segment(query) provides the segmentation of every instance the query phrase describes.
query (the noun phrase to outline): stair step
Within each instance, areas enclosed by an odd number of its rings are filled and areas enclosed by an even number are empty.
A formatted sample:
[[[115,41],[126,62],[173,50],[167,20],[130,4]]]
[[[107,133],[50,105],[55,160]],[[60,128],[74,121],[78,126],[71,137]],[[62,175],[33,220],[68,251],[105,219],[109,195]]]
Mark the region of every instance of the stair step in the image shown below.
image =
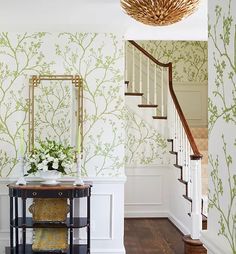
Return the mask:
[[[172,164],[177,168],[182,169],[183,167],[182,166],[177,164]]]
[[[157,108],[158,106],[158,105],[144,104],[139,104],[138,107],[145,108]]]
[[[143,96],[143,93],[135,93],[127,92],[126,91],[125,96]]]
[[[164,117],[157,116],[153,116],[153,120],[154,119],[166,120],[168,118],[166,117],[162,116]]]
[[[200,151],[203,150],[205,151],[208,150],[208,139],[206,138],[195,138],[195,141],[197,146]]]
[[[188,184],[188,182],[181,179],[178,179],[178,181],[186,185]]]
[[[203,128],[198,127],[194,128],[191,128],[191,131],[194,138],[208,138],[208,130],[207,128]]]
[[[190,202],[192,202],[192,199],[186,195],[183,195],[184,198]]]
[[[201,150],[201,155],[202,153],[203,157],[201,161],[202,166],[204,164],[208,164],[208,150]]]

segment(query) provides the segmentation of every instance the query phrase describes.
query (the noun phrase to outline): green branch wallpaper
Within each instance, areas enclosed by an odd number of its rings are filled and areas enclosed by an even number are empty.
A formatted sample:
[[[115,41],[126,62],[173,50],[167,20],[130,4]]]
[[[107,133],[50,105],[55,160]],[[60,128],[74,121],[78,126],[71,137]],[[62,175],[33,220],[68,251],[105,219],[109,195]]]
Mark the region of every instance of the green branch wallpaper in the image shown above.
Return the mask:
[[[235,159],[236,151],[236,85],[236,19],[235,12],[236,6],[235,1],[230,0],[224,1],[217,0],[210,3],[209,37],[209,104],[208,108],[209,114],[209,162],[210,178],[209,201],[209,226],[208,233],[213,239],[217,239],[217,244],[227,253],[236,254],[236,157]]]
[[[201,41],[139,41],[139,44],[143,46],[146,50],[154,56],[160,61],[164,63],[173,62],[173,82],[182,82],[207,83],[208,77],[208,70],[207,66],[208,62],[208,47],[207,42]]]
[[[125,162],[126,166],[134,166],[157,165],[169,165],[169,157],[168,146],[166,138],[157,130],[159,129],[154,128],[128,107],[126,107],[125,118],[125,124],[126,122],[125,131],[126,138],[125,147]]]
[[[0,156],[0,177],[15,177],[19,175],[20,171],[18,166],[20,133],[23,129],[25,144],[25,151],[27,146],[28,122],[28,81],[31,75],[46,74],[80,74],[84,80],[85,111],[84,124],[84,163],[82,172],[84,176],[116,176],[124,174],[124,124],[123,110],[124,106],[123,63],[123,43],[121,38],[113,34],[75,33],[62,33],[58,34],[40,33],[13,33],[1,32],[0,37]],[[66,130],[61,121],[59,126],[53,131],[53,135],[59,136]],[[63,92],[58,99],[59,110],[66,112],[66,103],[61,105]],[[45,120],[52,125],[50,116],[40,120]],[[44,90],[38,99],[46,92],[51,93],[50,88],[48,91]],[[52,114],[56,114],[55,108],[51,107]],[[42,126],[38,125],[38,132],[42,131]],[[64,95],[68,97],[66,90]],[[41,110],[46,110],[42,106]]]

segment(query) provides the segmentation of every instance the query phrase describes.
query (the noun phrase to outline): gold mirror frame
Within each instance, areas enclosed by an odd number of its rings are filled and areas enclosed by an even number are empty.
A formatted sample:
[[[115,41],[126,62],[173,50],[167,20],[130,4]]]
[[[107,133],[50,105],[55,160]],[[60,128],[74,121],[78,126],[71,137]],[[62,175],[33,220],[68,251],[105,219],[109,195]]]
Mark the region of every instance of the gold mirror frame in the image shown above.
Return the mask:
[[[32,152],[34,148],[35,130],[35,114],[34,116],[35,110],[35,88],[38,87],[42,80],[43,81],[71,81],[73,85],[77,88],[78,88],[78,107],[77,111],[78,117],[77,127],[81,126],[80,127],[81,137],[81,154],[83,151],[83,82],[82,78],[78,75],[42,75],[36,76],[38,75],[34,75],[30,78],[29,83],[29,141],[28,152]]]

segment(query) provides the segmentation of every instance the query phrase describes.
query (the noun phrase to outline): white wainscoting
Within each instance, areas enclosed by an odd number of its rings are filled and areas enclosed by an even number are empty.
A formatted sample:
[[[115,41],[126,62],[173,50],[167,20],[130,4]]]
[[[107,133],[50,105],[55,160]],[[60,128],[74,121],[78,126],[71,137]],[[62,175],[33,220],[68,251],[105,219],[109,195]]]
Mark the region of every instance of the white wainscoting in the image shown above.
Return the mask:
[[[124,184],[127,178],[123,177],[119,177],[117,178],[87,178],[86,181],[91,181],[93,184],[91,202],[91,253],[112,254],[112,253],[121,254],[125,254],[125,250],[123,241],[124,231]],[[0,254],[4,253],[4,247],[9,245],[9,205],[8,190],[6,185],[10,180],[1,180],[0,183]],[[82,216],[86,214],[86,199],[81,199],[80,203],[75,204],[75,214],[78,214]],[[84,242],[86,238],[86,231],[82,230],[79,235],[76,231],[73,239],[77,242]],[[31,234],[28,234],[27,240],[31,242]]]
[[[208,117],[207,113],[208,109],[208,88],[207,84],[195,83],[190,83],[174,83],[174,89],[175,91],[181,107],[190,126],[197,127],[204,127],[208,125]]]
[[[165,166],[148,166],[146,167],[127,167],[126,170],[127,181],[125,185],[125,217],[168,217],[168,207],[169,203],[168,186],[168,173],[171,167]]]
[[[229,246],[225,244],[224,239],[223,237],[219,237],[216,242],[215,233],[216,232],[212,233],[208,228],[208,230],[202,231],[201,234],[200,239],[207,250],[207,253],[210,254],[228,254],[232,253],[233,254],[232,251]]]

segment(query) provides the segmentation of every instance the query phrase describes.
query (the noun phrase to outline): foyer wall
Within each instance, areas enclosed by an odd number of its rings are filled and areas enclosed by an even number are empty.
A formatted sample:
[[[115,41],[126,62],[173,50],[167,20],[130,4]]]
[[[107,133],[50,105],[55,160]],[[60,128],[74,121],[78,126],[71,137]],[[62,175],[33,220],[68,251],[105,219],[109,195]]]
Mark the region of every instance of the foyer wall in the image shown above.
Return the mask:
[[[25,148],[27,144],[28,120],[27,116],[28,108],[28,81],[31,75],[46,74],[79,74],[84,78],[85,100],[84,143],[84,166],[82,172],[84,176],[119,176],[124,174],[124,126],[122,112],[124,106],[123,73],[123,45],[122,38],[113,34],[79,33],[13,33],[1,32],[0,37],[0,140],[0,178],[17,177],[20,173],[18,160],[19,158],[19,153],[20,129],[24,130]]]
[[[126,167],[135,167],[151,165],[168,165],[169,161],[169,157],[167,140],[158,128],[155,128],[149,124],[137,114],[126,106],[125,113],[125,134],[126,138],[125,147],[125,163]],[[138,107],[135,104],[134,107]],[[140,110],[140,108],[137,109]]]
[[[161,62],[165,63],[172,62],[173,64],[173,83],[185,83],[189,82],[200,83],[206,83],[208,78],[207,58],[208,56],[207,49],[208,51],[207,42],[205,41],[161,41],[156,40],[152,41],[139,41],[139,44],[143,46],[148,52]]]
[[[209,172],[210,178],[208,231],[204,233],[202,239],[207,248],[209,253],[220,254],[236,254],[236,156],[236,131],[236,62],[236,15],[234,10],[236,9],[236,2],[229,0],[223,2],[217,0],[215,1],[209,1],[209,104],[208,108],[209,114]]]

